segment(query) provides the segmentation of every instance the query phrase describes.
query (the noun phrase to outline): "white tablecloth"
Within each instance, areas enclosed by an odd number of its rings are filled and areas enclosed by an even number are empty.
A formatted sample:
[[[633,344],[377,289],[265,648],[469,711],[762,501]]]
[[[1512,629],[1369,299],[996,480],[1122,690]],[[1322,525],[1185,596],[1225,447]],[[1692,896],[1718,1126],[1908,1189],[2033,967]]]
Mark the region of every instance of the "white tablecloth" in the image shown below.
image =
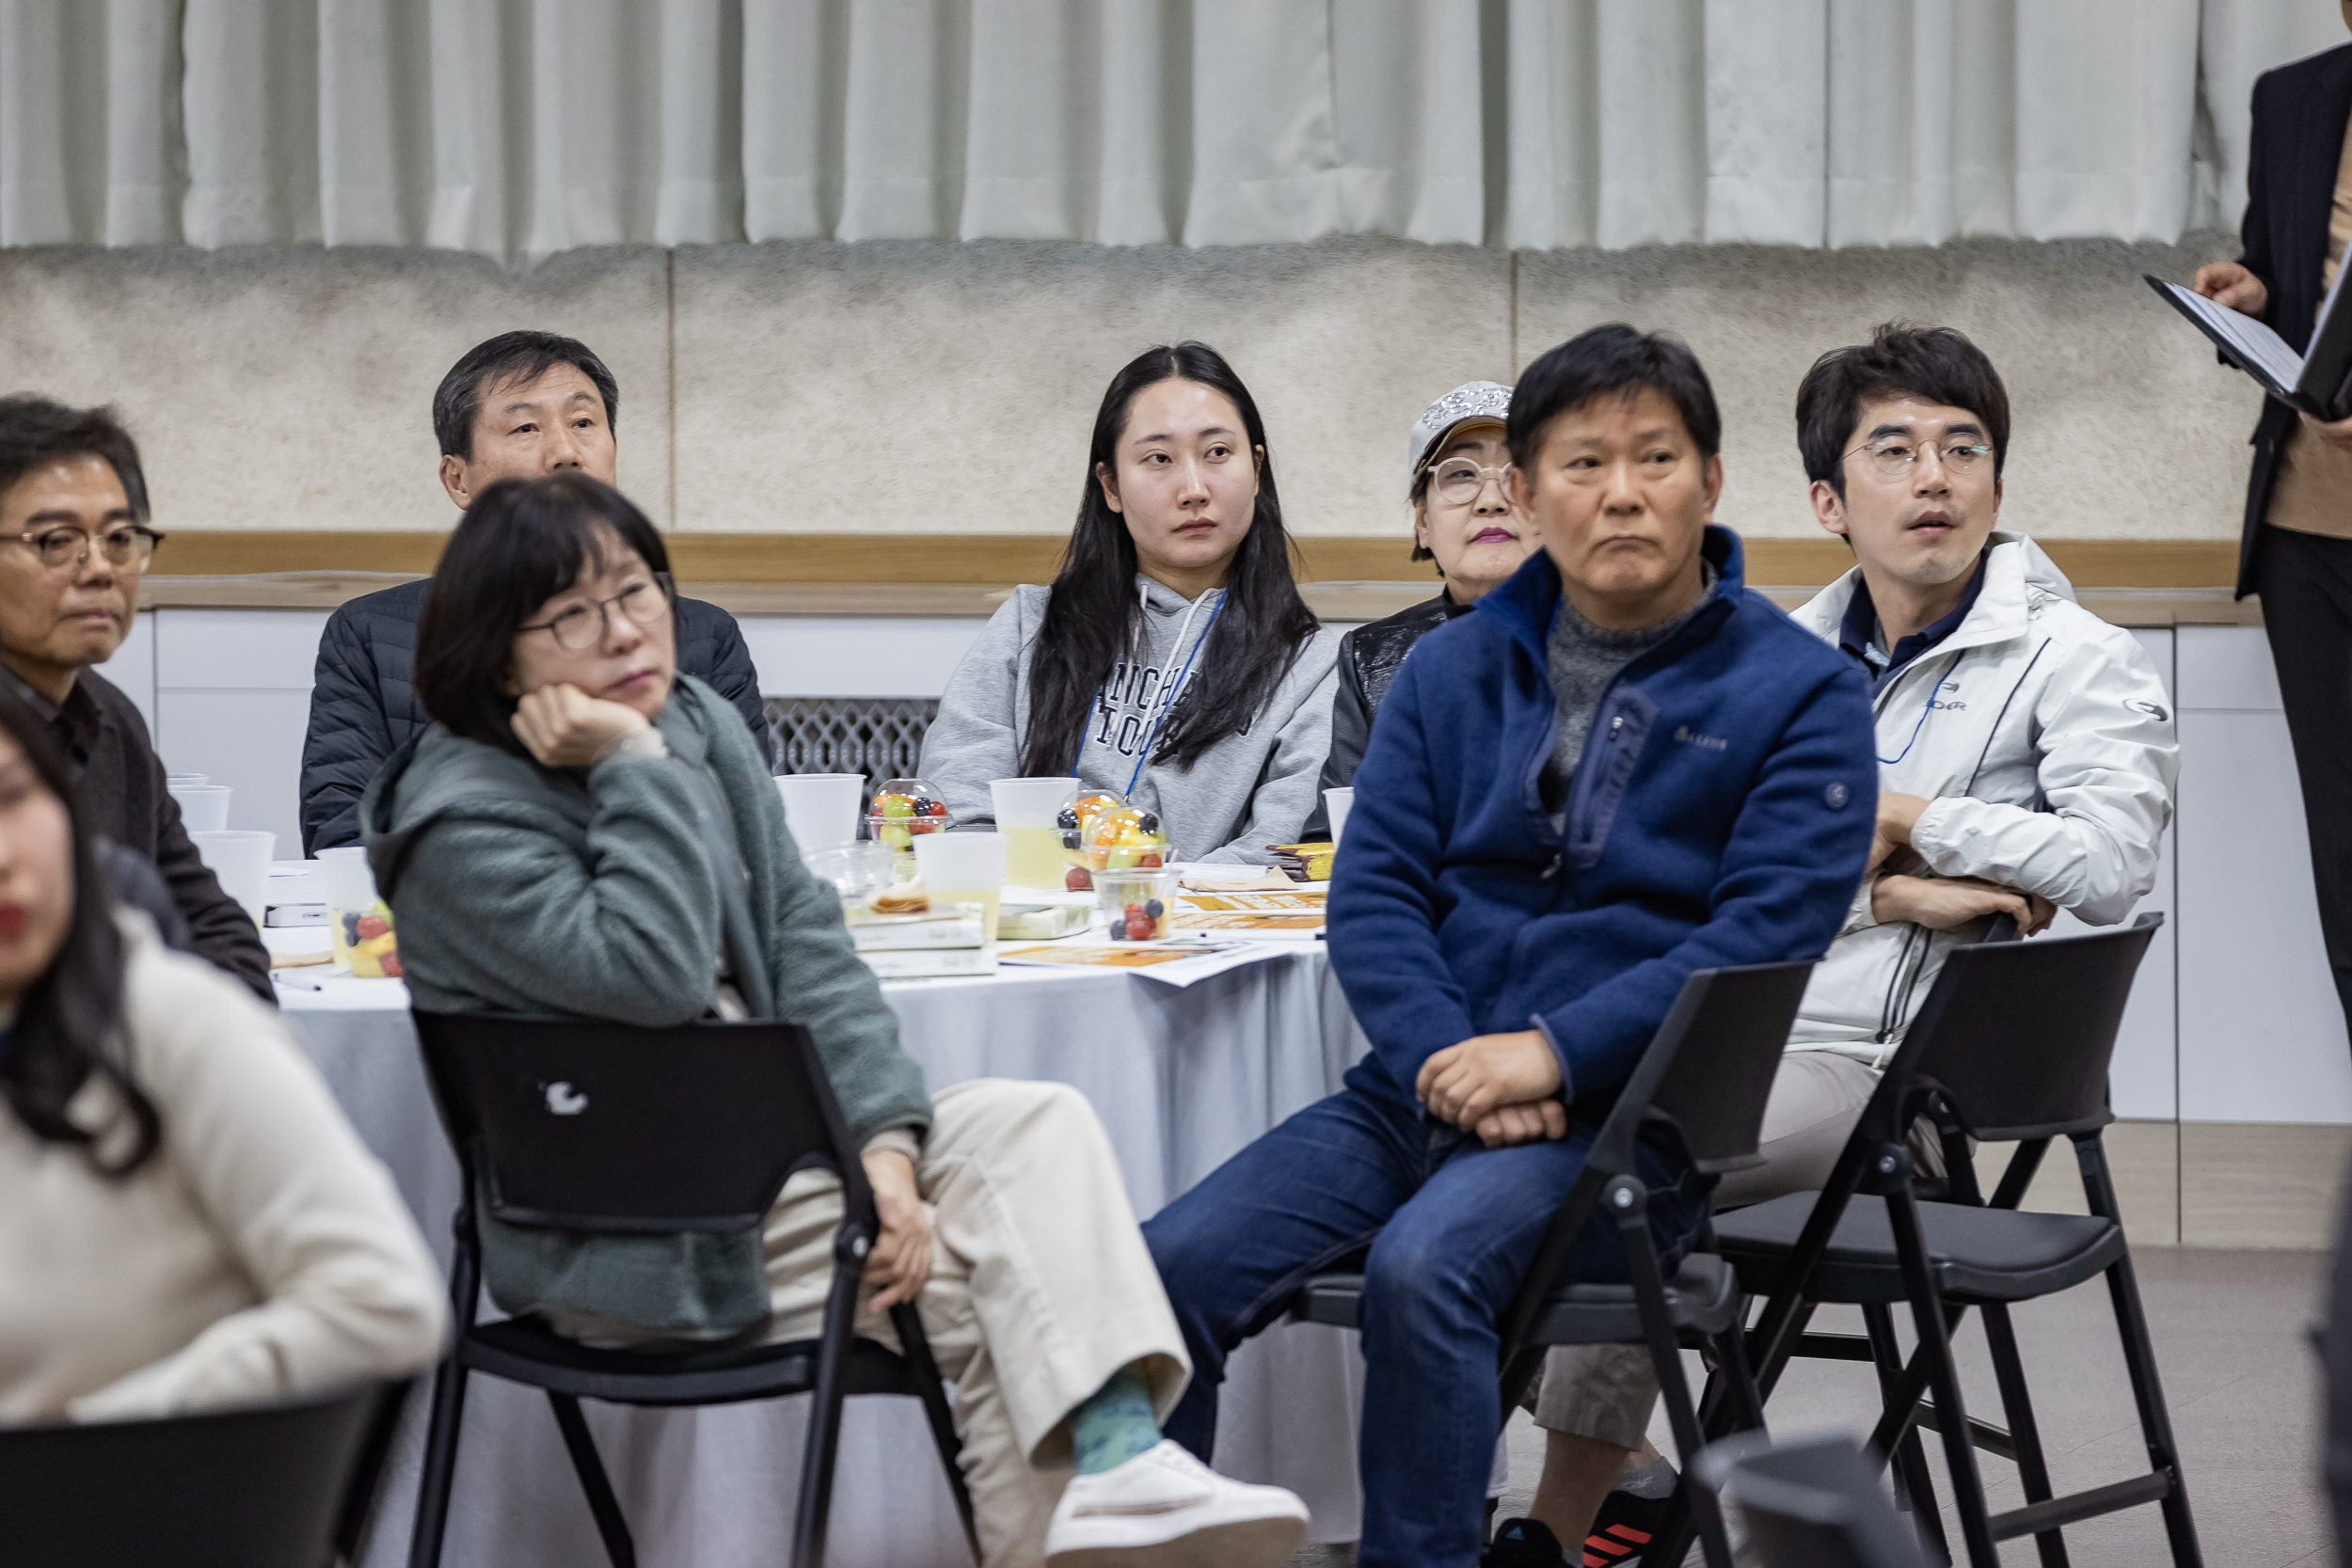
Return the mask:
[[[1338,1088],[1342,1073],[1367,1047],[1314,943],[1177,990],[1128,974],[1008,970],[992,978],[904,983],[884,988],[931,1089],[980,1075],[1057,1080],[1085,1092],[1111,1133],[1138,1217],[1147,1217],[1279,1119]],[[688,1411],[585,1407],[645,1563],[734,1568],[783,1560],[801,1457],[805,1399]],[[1216,1459],[1230,1474],[1288,1485],[1310,1503],[1315,1541],[1353,1540],[1359,1514],[1353,1457],[1361,1363],[1353,1334],[1285,1324],[1244,1347],[1228,1367]],[[315,990],[281,990],[287,1011],[365,1142],[386,1161],[445,1264],[458,1174],[432,1108],[400,983],[342,978]],[[489,1378],[471,1378],[444,1560],[453,1568],[522,1568],[600,1563],[602,1552],[543,1395]],[[919,1409],[911,1400],[851,1400],[841,1444],[830,1560],[838,1568],[923,1568],[969,1561]],[[412,1401],[364,1559],[373,1568],[406,1562],[426,1399]]]

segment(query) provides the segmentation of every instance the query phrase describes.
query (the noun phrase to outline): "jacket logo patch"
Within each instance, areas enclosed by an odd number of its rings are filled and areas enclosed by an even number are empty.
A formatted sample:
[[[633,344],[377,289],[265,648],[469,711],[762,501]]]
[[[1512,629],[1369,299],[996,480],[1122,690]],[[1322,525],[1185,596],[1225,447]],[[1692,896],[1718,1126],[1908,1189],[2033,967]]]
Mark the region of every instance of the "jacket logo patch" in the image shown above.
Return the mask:
[[[2168,721],[2169,716],[2166,708],[2161,705],[2146,700],[2132,699],[2125,701],[2124,705],[2129,708],[2152,717],[2160,721]]]
[[[1826,786],[1823,792],[1823,798],[1827,805],[1834,810],[1842,809],[1847,803],[1850,798],[1848,786],[1841,783],[1832,783]]]
[[[545,1085],[545,1098],[548,1111],[554,1116],[566,1117],[580,1115],[589,1106],[589,1099],[584,1093],[578,1092],[568,1081],[559,1081]]]
[[[1673,738],[1678,742],[1697,746],[1703,749],[1718,752],[1727,751],[1728,742],[1725,738],[1709,736],[1692,731],[1688,726],[1677,726],[1673,733]]]

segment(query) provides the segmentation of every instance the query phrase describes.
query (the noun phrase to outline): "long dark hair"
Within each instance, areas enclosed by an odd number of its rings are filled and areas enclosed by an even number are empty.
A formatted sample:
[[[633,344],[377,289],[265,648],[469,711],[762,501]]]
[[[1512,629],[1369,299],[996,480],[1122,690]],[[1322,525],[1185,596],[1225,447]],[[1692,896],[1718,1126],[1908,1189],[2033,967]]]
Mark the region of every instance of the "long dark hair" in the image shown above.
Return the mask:
[[[0,1057],[0,1092],[27,1129],[44,1141],[83,1146],[102,1175],[125,1178],[153,1157],[161,1138],[161,1121],[154,1104],[138,1085],[127,1056],[122,1013],[124,952],[103,871],[63,754],[44,725],[13,692],[0,689],[0,730],[14,739],[44,786],[64,804],[70,824],[74,879],[73,907],[62,943],[46,969],[20,996],[7,1051]],[[94,1079],[110,1086],[120,1108],[120,1121],[92,1132],[68,1118],[67,1107],[87,1083]],[[98,1148],[126,1122],[129,1135],[119,1153],[109,1159]]]
[[[519,755],[528,753],[511,728],[518,699],[503,690],[517,629],[529,614],[587,575],[605,569],[608,538],[637,553],[668,590],[669,561],[660,532],[622,493],[581,472],[564,471],[540,478],[497,481],[474,499],[443,551],[419,612],[412,685],[427,714],[455,734]]]
[[[1122,368],[1110,381],[1096,417],[1078,515],[1034,646],[1029,673],[1029,713],[1019,768],[1025,775],[1065,774],[1073,769],[1096,695],[1133,641],[1141,610],[1134,587],[1138,560],[1125,520],[1109,507],[1096,475],[1101,467],[1117,472],[1116,449],[1137,394],[1168,379],[1190,381],[1223,394],[1239,412],[1259,471],[1252,521],[1229,568],[1224,604],[1202,652],[1195,696],[1172,710],[1159,731],[1152,760],[1189,768],[1213,746],[1247,727],[1268,701],[1319,622],[1296,591],[1263,422],[1250,393],[1222,356],[1200,341],[1151,348]]]

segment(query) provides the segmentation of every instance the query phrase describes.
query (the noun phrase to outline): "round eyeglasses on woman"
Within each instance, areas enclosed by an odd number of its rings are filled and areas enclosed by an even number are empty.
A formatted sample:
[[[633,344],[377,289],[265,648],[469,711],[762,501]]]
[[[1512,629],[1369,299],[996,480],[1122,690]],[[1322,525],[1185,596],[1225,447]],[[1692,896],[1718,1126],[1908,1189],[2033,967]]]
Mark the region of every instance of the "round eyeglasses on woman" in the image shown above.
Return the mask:
[[[1478,500],[1488,483],[1494,484],[1500,497],[1508,504],[1508,492],[1504,483],[1507,467],[1485,467],[1467,457],[1454,457],[1442,461],[1432,471],[1432,489],[1440,500],[1451,506],[1468,506]]]
[[[614,610],[637,626],[650,626],[660,623],[671,611],[675,590],[670,573],[655,573],[651,580],[633,583],[611,598],[575,605],[546,622],[518,626],[521,632],[548,631],[562,648],[574,652],[590,650],[603,641]]]
[[[16,536],[18,541],[35,552],[44,569],[53,573],[77,569],[89,560],[93,544],[105,561],[115,567],[143,573],[166,535],[145,525],[121,525],[95,536],[76,526],[56,526],[24,531]]]
[[[1880,474],[1890,479],[1904,478],[1914,469],[1920,457],[1931,451],[1936,454],[1944,469],[1957,476],[1966,476],[1976,471],[1979,465],[1993,454],[1990,445],[1967,441],[1955,441],[1939,446],[1932,442],[1917,442],[1907,437],[1890,436],[1865,443],[1846,455],[1867,455]]]

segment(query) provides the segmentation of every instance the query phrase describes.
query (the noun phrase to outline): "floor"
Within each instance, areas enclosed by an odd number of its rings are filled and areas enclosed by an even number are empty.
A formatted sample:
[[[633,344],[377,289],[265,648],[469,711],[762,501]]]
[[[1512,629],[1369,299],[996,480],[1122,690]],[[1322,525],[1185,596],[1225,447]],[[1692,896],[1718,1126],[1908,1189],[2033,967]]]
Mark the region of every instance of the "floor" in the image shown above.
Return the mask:
[[[2135,1258],[2205,1559],[2217,1568],[2281,1568],[2334,1562],[2318,1481],[2319,1384],[2306,1331],[2324,1307],[2325,1254],[2149,1247]],[[2094,1285],[2017,1308],[2014,1316],[2055,1484],[2061,1493],[2120,1480],[2144,1467],[2144,1454],[2105,1290]],[[1875,1386],[1867,1367],[1800,1361],[1787,1374],[1768,1408],[1775,1431],[1866,1430],[1875,1414]],[[2158,1513],[2152,1506],[2090,1521],[2064,1532],[2073,1568],[2145,1568],[2169,1560]],[[1521,1413],[1510,1428],[1511,1481],[1501,1502],[1503,1517],[1524,1511],[1541,1463],[1541,1435]],[[1980,1331],[1972,1321],[1960,1337],[1964,1386],[1974,1414],[1997,1421],[2000,1410]],[[1983,1473],[1994,1511],[2022,1502],[2012,1468],[1987,1456]],[[1350,1545],[1303,1551],[1291,1568],[1343,1568],[1357,1560]],[[2034,1564],[2035,1545],[2030,1540],[2004,1544],[2003,1564]],[[1943,1490],[1942,1457],[1931,1435],[1931,1462]],[[1672,1452],[1661,1420],[1652,1431],[1661,1449]],[[1819,1326],[1842,1327],[1824,1311]],[[1960,1540],[1947,1508],[1948,1538]]]

